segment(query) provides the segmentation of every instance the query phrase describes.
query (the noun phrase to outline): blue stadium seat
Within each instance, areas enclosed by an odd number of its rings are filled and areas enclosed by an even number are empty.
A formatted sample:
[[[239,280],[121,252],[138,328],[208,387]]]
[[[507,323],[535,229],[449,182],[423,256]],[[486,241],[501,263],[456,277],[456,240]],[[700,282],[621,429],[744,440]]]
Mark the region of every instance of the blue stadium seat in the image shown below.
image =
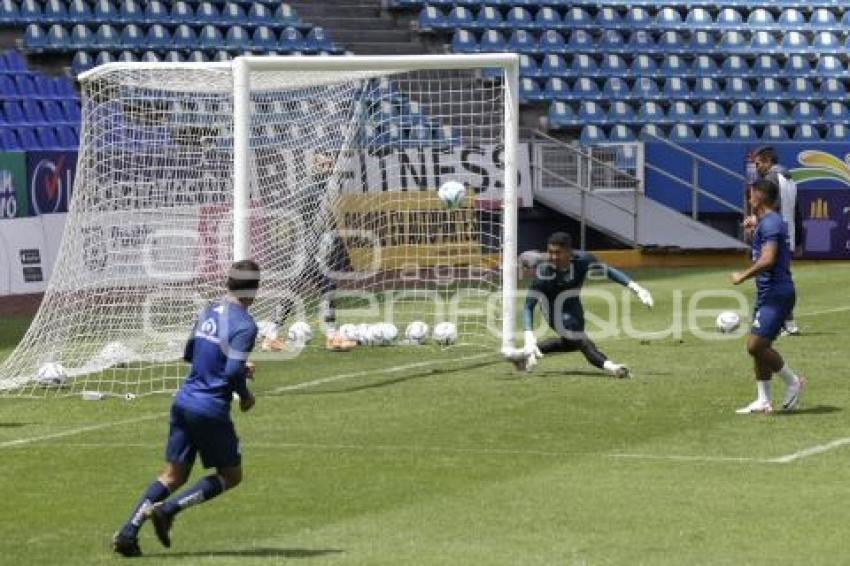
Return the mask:
[[[447,16],[447,23],[449,27],[459,29],[476,27],[475,17],[467,7],[459,6],[452,9]]]
[[[111,52],[107,51],[101,51],[96,54],[94,62],[94,66],[97,66],[113,62],[115,61],[115,58]]]
[[[154,24],[149,27],[146,35],[144,48],[152,50],[165,50],[171,45],[171,39],[169,31],[164,25],[158,24]]]
[[[625,39],[619,31],[611,29],[605,29],[603,32],[598,44],[599,50],[604,53],[619,53],[625,51]]]
[[[64,0],[48,0],[43,6],[41,21],[47,23],[67,23],[70,21],[66,4]]]
[[[662,97],[661,93],[656,82],[650,78],[643,77],[636,80],[632,90],[633,94],[636,98],[647,100],[658,99]]]
[[[34,130],[28,127],[16,127],[17,136],[20,141],[20,147],[25,151],[39,151],[43,149],[39,140],[36,136]]]
[[[819,98],[823,100],[845,100],[847,97],[847,92],[843,82],[839,79],[829,78],[822,81],[819,90],[818,89]]]
[[[306,46],[307,52],[320,52],[333,53],[339,51],[324,28],[316,26],[309,30],[305,37]]]
[[[599,71],[601,75],[611,77],[624,77],[629,75],[630,71],[628,65],[623,57],[619,55],[610,53],[603,56],[601,65],[599,67]]]
[[[68,150],[76,150],[79,146],[79,139],[74,128],[66,125],[60,125],[55,128],[56,132],[56,136],[58,141],[59,149]]]
[[[200,63],[208,61],[205,55],[204,52],[198,50],[194,50],[189,53],[185,60],[187,61],[185,62]]]
[[[693,96],[698,99],[705,100],[718,100],[723,99],[724,95],[718,82],[716,79],[708,77],[703,77],[696,79],[693,90]]]
[[[244,25],[248,23],[248,18],[242,6],[233,2],[227,2],[221,10],[221,17],[223,22],[228,25]]]
[[[561,75],[566,73],[566,66],[562,58],[558,55],[552,54],[544,58],[544,66],[549,59],[552,59],[553,69],[544,71],[539,67],[535,58],[529,55],[521,54],[520,56],[519,71],[521,76],[538,77],[554,76]],[[560,69],[556,68],[560,64]]]
[[[118,21],[122,23],[138,23],[144,21],[144,12],[140,7],[136,0],[124,0],[119,3],[120,9],[119,7]]]
[[[844,102],[832,101],[827,104],[824,109],[821,116],[824,123],[831,124],[845,124],[850,123],[850,112]]]
[[[20,8],[20,21],[23,23],[32,22],[34,23],[43,21],[43,13],[41,5],[37,0],[22,0]]]
[[[714,21],[709,11],[703,7],[694,7],[689,9],[685,19],[685,27],[692,30],[709,29],[713,28],[714,25]]]
[[[41,103],[42,112],[46,122],[54,124],[60,124],[67,121],[63,113],[58,101],[50,100],[42,100]]]
[[[777,23],[779,28],[783,30],[799,30],[807,26],[808,24],[801,11],[795,8],[785,8],[780,13]]]
[[[4,151],[21,151],[23,149],[16,132],[14,128],[0,128],[0,148]]]
[[[745,141],[754,141],[758,139],[758,136],[755,130],[751,124],[741,123],[736,123],[733,127],[729,136],[730,140]]]
[[[783,36],[782,45],[782,50],[787,53],[806,53],[810,50],[808,41],[805,35],[801,32],[793,30],[791,31],[786,31]]]
[[[44,149],[51,150],[56,150],[63,149],[58,140],[53,127],[47,126],[40,126],[35,128],[35,133],[39,141],[39,145]]]
[[[32,75],[33,84],[35,88],[35,92],[38,98],[42,100],[58,98],[58,94],[54,91],[53,81],[48,77],[39,73]]]
[[[844,77],[847,73],[845,68],[840,58],[834,55],[821,55],[818,58],[814,73],[817,76],[824,78]]]
[[[813,100],[815,97],[815,90],[810,80],[802,77],[796,77],[789,82],[789,86],[786,93],[789,99],[796,100]]]
[[[299,30],[289,25],[280,32],[278,44],[278,50],[285,53],[298,52],[304,50],[305,46],[304,40]],[[477,42],[475,42],[475,47],[477,51]],[[472,35],[469,31],[465,33]],[[472,36],[473,41],[476,39]]]
[[[631,66],[631,75],[638,77],[652,77],[658,73],[657,65],[654,59],[648,54],[639,54],[635,56]]]
[[[799,123],[814,123],[820,121],[820,114],[816,107],[811,102],[798,102],[791,108],[790,116],[793,121]]]
[[[723,75],[727,77],[735,77],[746,76],[750,74],[750,68],[745,58],[740,55],[729,55],[731,56],[724,57],[720,72]]]
[[[247,14],[247,23],[253,26],[266,25],[266,26],[274,24],[274,15],[265,4],[258,2],[253,2],[250,7]]]
[[[797,141],[821,141],[821,137],[820,133],[816,127],[810,124],[800,124],[794,128],[792,138]]]
[[[760,30],[755,32],[752,36],[749,48],[751,53],[773,53],[778,50],[778,45],[772,33],[764,30]]]
[[[717,44],[718,51],[728,54],[744,54],[749,52],[752,47],[742,32],[733,30],[724,32]]]
[[[775,77],[780,75],[781,73],[779,65],[776,59],[771,55],[763,54],[756,57],[751,67],[751,73],[756,76],[767,77]]]
[[[628,44],[629,51],[633,53],[644,53],[648,54],[657,52],[656,42],[651,34],[645,30],[634,30],[629,37]]]
[[[571,30],[585,28],[590,28],[595,27],[595,24],[589,13],[584,8],[577,6],[573,6],[566,11],[563,18],[563,26]]]
[[[653,19],[647,9],[641,6],[633,5],[628,7],[622,23],[622,27],[627,28],[645,30],[650,28],[653,23]]]
[[[251,40],[250,36],[243,27],[234,25],[229,28],[228,29],[225,35],[225,48],[229,51],[241,53],[251,49]]]
[[[93,15],[88,3],[84,0],[72,0],[69,5],[67,15],[67,21],[74,23],[80,23],[87,24],[93,21]]]
[[[546,98],[553,100],[567,100],[572,98],[567,82],[563,79],[559,77],[552,77],[547,80],[545,85],[544,92]]]
[[[528,10],[519,6],[515,6],[509,10],[505,19],[505,26],[511,28],[537,28],[535,21]]]
[[[670,128],[669,137],[670,140],[681,143],[687,143],[697,141],[696,135],[692,126],[688,124],[683,124],[679,123],[674,125]]]
[[[704,30],[698,30],[691,33],[691,39],[686,48],[686,52],[693,53],[711,53],[717,50],[715,40],[713,35],[711,32]]]
[[[721,29],[729,29],[738,30],[743,29],[743,18],[740,12],[730,7],[725,7],[720,10],[715,20],[715,25]]]
[[[667,113],[668,120],[680,123],[689,123],[694,124],[700,122],[695,115],[693,109],[689,103],[684,101],[678,100],[680,101],[673,101]]]
[[[681,15],[677,10],[668,6],[659,10],[656,15],[655,26],[660,29],[679,29],[683,27]]]
[[[90,49],[94,48],[94,43],[95,39],[90,29],[86,26],[82,24],[77,24],[72,27],[69,42],[70,40],[70,47],[77,49]]]
[[[747,20],[747,27],[754,29],[773,29],[776,24],[775,20],[771,12],[763,8],[755,8],[749,14]]]
[[[52,89],[58,99],[72,99],[76,100],[80,97],[75,89],[73,81],[70,78],[63,76],[52,77],[53,88]]]
[[[217,7],[211,2],[206,1],[200,3],[195,10],[193,18],[193,23],[197,25],[212,24],[218,24],[221,20],[221,16]]]
[[[806,56],[799,54],[791,54],[787,59],[785,64],[783,66],[783,75],[787,77],[806,77],[811,76],[813,72],[811,64]]]
[[[272,30],[267,26],[261,25],[255,29],[252,35],[251,42],[253,49],[262,52],[272,52],[278,49],[277,38]]]
[[[128,50],[122,50],[118,55],[116,60],[121,63],[130,62],[136,62],[137,58],[133,52]]]
[[[123,47],[126,49],[133,51],[139,51],[143,48],[145,41],[145,35],[141,28],[135,24],[129,24],[123,27],[120,40]]]
[[[43,46],[44,47],[52,51],[65,51],[70,50],[70,37],[66,28],[61,24],[52,24],[48,30]]]
[[[97,0],[94,4],[94,8],[92,14],[93,21],[97,23],[119,23],[119,12],[115,5],[109,0]]]
[[[812,42],[811,51],[819,54],[838,53],[842,52],[843,47],[836,34],[828,31],[821,31],[816,33]]]
[[[611,103],[607,116],[607,121],[614,124],[621,123],[634,123],[636,120],[636,116],[634,110],[630,104],[622,100],[618,100]]]
[[[765,126],[760,139],[767,141],[785,141],[789,140],[789,136],[787,130],[784,126],[776,124],[769,124]]]
[[[757,122],[756,112],[751,103],[742,100],[738,100],[732,104],[731,108],[728,113],[728,117],[733,123],[752,124]]]
[[[642,123],[661,123],[666,121],[666,117],[663,109],[658,102],[650,100],[645,100],[640,104],[638,112],[637,120]]]
[[[2,66],[7,70],[5,71],[13,73],[20,72],[28,72],[28,68],[25,60],[21,52],[16,49],[11,49],[4,52],[0,58],[2,61]]]
[[[623,79],[619,77],[610,77],[604,83],[602,91],[605,97],[606,98],[611,101],[619,101],[631,98],[631,90],[627,82]]]
[[[28,124],[28,121],[24,114],[19,102],[6,100],[8,101],[3,102],[3,116],[6,123],[15,125],[22,124]]]
[[[569,75],[577,77],[592,77],[600,75],[597,65],[594,58],[587,54],[578,54],[573,57],[572,62],[569,68]]]
[[[3,0],[0,3],[0,24],[5,25],[11,25],[21,23],[23,23],[21,19],[19,3],[15,0]]]
[[[623,25],[621,19],[616,9],[610,6],[602,6],[598,9],[595,21],[596,26],[604,30],[614,30],[619,28]]]
[[[824,137],[824,141],[837,142],[846,142],[850,137],[850,128],[844,124],[832,124],[827,127],[826,133]]]
[[[99,49],[111,50],[120,48],[121,46],[120,37],[113,26],[106,24],[102,24],[97,29],[94,40],[95,46]]]
[[[545,30],[540,36],[538,50],[545,53],[549,52],[556,53],[564,53],[568,51],[564,37],[558,30]]]
[[[607,136],[603,128],[594,124],[590,124],[583,127],[580,134],[580,143],[583,145],[593,145],[607,142],[608,140]]]
[[[662,92],[665,97],[669,99],[687,99],[691,97],[691,90],[686,81],[680,77],[670,77],[664,81],[664,84],[662,88]]]
[[[639,138],[646,141],[654,141],[658,138],[663,139],[667,139],[667,132],[663,126],[655,123],[651,123],[643,125],[640,131]]]
[[[597,49],[592,35],[586,31],[581,29],[577,29],[572,31],[569,35],[568,43],[567,43],[569,51],[574,52],[595,53]]]
[[[537,101],[542,100],[546,97],[535,79],[527,77],[525,77],[520,80],[520,99],[526,101]]]
[[[224,39],[218,28],[212,25],[208,24],[202,27],[198,37],[198,47],[203,50],[211,51],[220,49],[224,44]]]
[[[816,8],[812,13],[809,19],[809,25],[812,29],[817,30],[825,29],[827,30],[836,29],[839,27],[838,22],[833,11],[828,8]]]
[[[607,117],[605,111],[599,103],[594,100],[585,100],[580,103],[579,107],[578,116],[582,123],[605,123]]]
[[[726,112],[722,105],[715,101],[706,101],[699,105],[697,113],[697,117],[699,121],[707,123],[716,122],[721,123],[726,121]]]
[[[162,2],[158,0],[152,0],[146,3],[143,18],[144,23],[151,24],[162,24],[169,23],[170,19],[170,15]]]
[[[758,116],[760,122],[768,124],[787,124],[791,122],[786,110],[780,102],[774,101],[768,101],[763,104]]]
[[[559,12],[553,8],[548,6],[543,6],[538,11],[535,19],[536,27],[540,29],[557,29],[562,27],[563,23]]]
[[[677,54],[672,54],[664,57],[661,63],[660,72],[662,76],[673,77],[677,76],[681,77],[691,75],[691,69],[684,57]]]
[[[633,130],[629,126],[622,124],[617,124],[612,127],[609,136],[609,141],[617,143],[626,143],[635,141],[636,137]]]
[[[501,12],[495,7],[485,5],[478,12],[475,22],[475,26],[481,29],[488,29],[499,28],[503,26],[503,20]]]
[[[680,33],[672,30],[668,30],[661,33],[656,42],[656,51],[668,54],[684,53],[690,50],[690,46],[688,46]],[[695,32],[694,37],[698,34],[703,34],[706,32]]]
[[[77,51],[74,56],[71,63],[71,71],[75,76],[94,67],[94,62],[90,54],[84,51]]]
[[[140,61],[143,62],[153,62],[151,63],[161,62],[160,58],[155,52],[151,51],[145,51],[141,54]]]
[[[507,50],[510,52],[517,53],[532,54],[539,51],[537,40],[533,34],[526,30],[518,29],[513,32],[510,37],[507,44]]]
[[[501,32],[494,29],[489,29],[484,31],[479,41],[479,50],[482,52],[504,52],[506,49],[506,42]]]
[[[288,25],[297,26],[301,24],[300,19],[292,6],[284,2],[278,6],[278,7],[275,11],[274,21],[279,25]]]
[[[452,40],[452,51],[455,53],[476,53],[479,51],[477,39],[473,33],[464,29],[459,29],[454,34]]]
[[[568,103],[561,101],[556,101],[549,105],[548,120],[550,127],[559,128],[574,126],[580,123],[572,108]]]
[[[420,11],[417,22],[417,26],[420,31],[432,31],[442,29],[448,27],[448,22],[444,14],[437,6],[427,5]]]
[[[194,11],[187,2],[181,0],[172,3],[171,9],[169,13],[169,18],[168,23],[175,24],[188,23],[194,20]]]
[[[850,28],[850,10],[845,10],[839,29],[846,29]]]
[[[42,51],[48,44],[47,37],[43,29],[40,25],[32,23],[27,26],[24,33],[23,42],[23,47],[28,50],[36,52]]]
[[[174,31],[172,35],[172,48],[188,51],[194,49],[198,41],[197,36],[193,28],[187,24],[180,24]]]
[[[703,126],[699,135],[698,140],[704,142],[723,142],[727,141],[726,133],[721,125],[716,123],[705,123]]]
[[[762,100],[778,100],[785,97],[785,89],[778,79],[771,77],[763,77],[756,83],[757,85],[756,96]]]
[[[573,97],[579,99],[598,100],[600,93],[597,83],[594,79],[587,77],[579,77],[574,83],[572,89]]]
[[[691,72],[697,77],[713,77],[721,74],[717,64],[711,56],[707,55],[698,55],[694,60],[691,66]]]

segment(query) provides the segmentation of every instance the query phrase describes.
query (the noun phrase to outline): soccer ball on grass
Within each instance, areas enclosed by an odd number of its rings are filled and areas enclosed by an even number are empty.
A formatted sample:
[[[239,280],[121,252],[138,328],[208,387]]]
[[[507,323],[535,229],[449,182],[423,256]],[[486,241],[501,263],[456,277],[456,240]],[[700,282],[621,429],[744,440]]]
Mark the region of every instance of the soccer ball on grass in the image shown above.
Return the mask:
[[[738,329],[741,323],[741,319],[737,312],[730,311],[724,311],[719,313],[716,319],[716,328],[722,333],[731,333]]]

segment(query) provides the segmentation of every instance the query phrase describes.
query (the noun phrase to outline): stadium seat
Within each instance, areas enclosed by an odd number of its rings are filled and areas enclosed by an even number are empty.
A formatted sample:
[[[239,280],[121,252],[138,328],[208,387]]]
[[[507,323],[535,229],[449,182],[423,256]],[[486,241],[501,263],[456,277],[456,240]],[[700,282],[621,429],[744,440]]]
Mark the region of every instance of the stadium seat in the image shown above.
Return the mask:
[[[536,53],[539,51],[538,42],[534,35],[528,31],[523,29],[519,29],[513,31],[507,43],[507,52],[530,54]]]
[[[619,53],[625,51],[625,39],[619,31],[612,29],[607,29],[603,31],[598,44],[599,50],[604,53]]]
[[[621,19],[616,9],[610,6],[601,6],[598,10],[595,19],[595,26],[604,30],[615,30],[621,27],[622,24]]]
[[[652,77],[658,73],[657,65],[654,59],[648,54],[639,54],[635,56],[631,66],[631,75],[638,77]]]
[[[63,149],[57,138],[54,128],[50,126],[40,126],[35,128],[35,134],[39,140],[39,144],[43,149],[52,150],[56,150]]]
[[[33,22],[31,23],[43,22],[43,13],[41,5],[37,0],[22,0],[20,7],[20,20],[22,23]]]
[[[548,115],[548,122],[550,127],[557,128],[563,128],[577,125],[580,123],[572,108],[568,103],[561,101],[556,101],[550,104]]]
[[[693,90],[693,96],[698,99],[705,100],[719,100],[723,98],[723,93],[716,79],[708,77],[702,77],[697,79],[696,79]],[[746,93],[750,93],[748,89]]]
[[[675,30],[682,28],[683,24],[680,13],[674,8],[668,6],[659,10],[656,15],[655,22],[655,27],[664,30],[672,29]]]
[[[33,78],[27,74],[18,74],[13,76],[12,80],[15,85],[16,90],[19,95],[24,98],[33,97],[37,97],[37,92]]]
[[[48,44],[47,37],[43,29],[40,25],[32,23],[27,26],[24,33],[23,42],[23,47],[28,50],[38,52],[46,48]],[[59,27],[64,30],[61,25]]]
[[[477,39],[473,33],[464,29],[459,29],[454,34],[452,40],[452,51],[455,53],[476,53],[479,51]]]
[[[121,23],[136,23],[144,21],[144,12],[140,7],[136,0],[123,0],[118,3],[119,7],[118,20]]]
[[[563,23],[559,12],[553,8],[548,6],[543,6],[538,11],[535,20],[536,28],[541,29],[557,29],[562,27]]]
[[[836,34],[828,31],[821,31],[816,33],[812,42],[811,51],[819,54],[838,53],[842,52],[843,47]]]
[[[525,77],[520,80],[520,99],[527,101],[536,101],[543,100],[545,96],[536,80],[532,78]]]
[[[633,94],[636,98],[647,100],[658,99],[662,97],[661,93],[656,82],[652,78],[642,77],[636,80],[632,90]]]
[[[668,30],[661,33],[656,42],[655,50],[662,53],[671,54],[679,53],[683,54],[690,49],[679,32],[671,30]],[[700,34],[705,34],[705,32],[695,32],[694,36]]]
[[[740,54],[749,53],[753,47],[751,43],[746,40],[746,36],[741,31],[725,31],[722,35],[717,45],[718,52],[719,51],[726,54]],[[754,39],[758,32],[753,35]]]
[[[738,100],[732,104],[732,106],[728,114],[729,119],[734,123],[753,124],[757,122],[756,112],[751,103],[742,100]]]
[[[602,91],[605,97],[606,98],[611,101],[618,101],[625,100],[631,97],[631,90],[627,82],[623,79],[619,77],[610,77],[604,83]]]
[[[221,14],[222,23],[232,26],[235,25],[244,25],[248,23],[248,18],[242,6],[234,2],[228,2],[222,7]]]
[[[640,131],[639,138],[646,141],[654,141],[658,138],[662,139],[666,139],[667,133],[663,126],[653,123],[643,125]]]
[[[302,51],[305,47],[304,39],[297,28],[290,26],[283,29],[280,33],[278,43],[278,50],[285,53],[298,52]],[[474,46],[477,50],[477,41]],[[469,31],[465,33],[472,35]],[[206,28],[212,26],[204,26]]]
[[[707,101],[699,105],[697,113],[697,117],[701,122],[710,123],[714,122],[721,123],[726,121],[726,113],[724,108],[716,101]]]
[[[111,52],[107,51],[101,51],[96,54],[94,61],[94,66],[97,66],[113,62],[115,61],[115,58]]]
[[[661,123],[667,120],[662,108],[657,101],[643,101],[640,105],[637,117],[637,121],[644,123]]]
[[[783,105],[776,101],[768,101],[763,104],[758,116],[760,122],[768,124],[787,124],[791,121]]]
[[[2,66],[9,72],[15,73],[16,72],[28,72],[28,68],[25,60],[21,52],[16,49],[12,49],[5,51],[2,55]]]
[[[672,54],[664,57],[661,63],[660,72],[663,76],[671,77],[678,76],[687,76],[691,74],[691,70],[690,67],[682,55]]]
[[[799,30],[807,26],[807,23],[802,13],[797,8],[786,8],[781,11],[777,21],[778,27],[784,31],[787,30]]]
[[[579,77],[572,86],[572,93],[573,97],[580,99],[595,100],[599,99],[600,92],[597,84],[594,79],[587,77]]]
[[[591,53],[595,53],[597,49],[592,35],[586,31],[581,29],[578,29],[571,32],[567,43],[569,51],[574,53],[578,52]]]
[[[331,39],[324,28],[316,26],[309,30],[305,37],[306,49],[309,52],[326,52],[331,53],[337,50]]]
[[[153,51],[145,51],[141,54],[140,61],[143,62],[150,62],[155,63],[161,61],[160,57]]]
[[[93,22],[94,18],[88,3],[84,0],[72,0],[69,4],[67,14],[67,22],[86,24]]]
[[[580,143],[583,145],[593,145],[607,142],[608,139],[604,129],[599,126],[591,124],[583,127],[580,134]]]
[[[0,24],[7,26],[22,23],[19,3],[15,0],[3,0],[0,3]]]
[[[474,25],[480,29],[493,29],[503,27],[503,19],[500,11],[494,7],[484,5],[478,12]]]
[[[224,44],[224,39],[217,27],[207,24],[202,27],[198,37],[198,47],[201,49],[210,51],[222,48]],[[283,33],[287,32],[285,29]]]
[[[94,62],[90,54],[84,51],[77,51],[74,56],[71,63],[71,71],[75,76],[94,67]]]
[[[645,30],[635,30],[630,34],[628,41],[628,48],[631,53],[643,53],[648,54],[657,52],[656,42],[651,34]]]
[[[174,31],[172,38],[172,43],[171,47],[185,51],[189,51],[195,47],[198,41],[194,29],[187,24],[180,24]]]
[[[599,70],[593,57],[587,54],[578,54],[573,57],[572,62],[569,68],[569,75],[577,77],[594,77],[600,75]]]
[[[206,62],[207,60],[206,56],[205,56],[204,52],[198,50],[194,50],[189,53],[185,59],[186,62],[199,63]]]
[[[756,8],[750,12],[747,18],[747,27],[754,29],[773,29],[776,23],[774,17],[769,10],[762,8]]]
[[[502,52],[506,51],[506,42],[501,32],[494,29],[489,29],[484,31],[479,41],[479,51],[490,53],[497,52]]]
[[[686,52],[693,53],[711,53],[717,50],[716,47],[714,38],[711,32],[703,30],[698,30],[691,33],[691,39],[686,49]]]
[[[32,75],[32,77],[37,97],[41,100],[58,98],[58,94],[54,91],[53,81],[48,77],[39,73]]]
[[[227,50],[240,53],[251,49],[251,40],[249,35],[243,27],[235,25],[228,28],[224,38],[225,46]]]
[[[577,6],[573,6],[566,11],[563,18],[563,27],[573,30],[578,29],[595,27],[594,21],[589,14],[584,8]]]
[[[144,33],[138,25],[134,24],[129,24],[123,27],[120,40],[122,47],[132,51],[140,51],[143,47],[145,43],[145,38]]]
[[[816,127],[810,124],[802,124],[794,127],[792,138],[799,141],[821,141],[821,137],[820,133]]]
[[[839,25],[834,13],[828,8],[821,7],[815,9],[812,13],[809,19],[809,26],[815,30],[826,30],[837,29]]]
[[[544,89],[545,97],[551,100],[568,100],[572,98],[567,82],[563,79],[559,77],[552,77],[547,80]]]
[[[59,148],[66,150],[76,150],[79,146],[79,140],[73,127],[64,125],[60,125],[55,127]]]
[[[684,101],[679,100],[677,101],[673,101],[667,113],[668,120],[673,122],[694,124],[700,122],[695,115],[693,109],[689,103]]]
[[[693,142],[697,140],[693,127],[688,124],[674,124],[670,129],[668,136],[670,140],[681,143],[686,143]]]
[[[58,99],[77,99],[80,97],[74,87],[73,81],[67,77],[63,76],[52,77],[53,88],[52,89]]]
[[[820,121],[820,114],[815,106],[809,102],[798,102],[791,108],[790,116],[793,121],[799,123],[814,123]]]
[[[783,37],[781,47],[784,53],[806,53],[810,51],[808,41],[805,35],[801,32],[794,30],[790,31],[786,31]]]
[[[850,130],[846,124],[832,124],[827,127],[826,133],[824,137],[824,141],[837,142],[846,142],[850,137]]]
[[[755,130],[751,124],[745,124],[739,123],[734,125],[729,136],[729,140],[748,141],[753,141],[759,138]]]
[[[167,49],[171,43],[171,38],[167,28],[163,25],[159,24],[153,24],[148,29],[145,39],[144,48],[151,50]]]
[[[162,2],[158,0],[150,0],[145,6],[143,17],[143,22],[147,24],[162,24],[169,23],[170,19],[170,15]]]
[[[452,9],[447,16],[447,25],[451,28],[461,29],[468,28],[472,28],[476,27],[475,17],[467,7],[459,6]]]
[[[824,78],[833,78],[846,76],[846,70],[840,58],[834,55],[825,54],[819,56],[814,72],[815,75]]]
[[[723,75],[727,77],[740,77],[750,75],[750,68],[745,58],[740,55],[729,55],[731,56],[724,57],[720,72]]]
[[[847,92],[843,82],[839,79],[829,78],[822,81],[819,90],[818,89],[819,98],[823,100],[845,100],[847,97]]]
[[[618,101],[612,102],[607,115],[607,121],[614,124],[621,123],[627,124],[630,123],[634,123],[636,119],[634,110],[630,104],[619,99]]]
[[[839,29],[846,29],[850,28],[850,10],[845,10],[841,22]]]
[[[247,13],[247,23],[252,26],[267,25],[265,26],[274,25],[274,15],[267,6],[260,2],[253,2],[250,7]]]
[[[787,141],[789,137],[787,130],[784,126],[776,124],[767,124],[764,129],[761,136],[761,139],[767,141]]]
[[[751,67],[751,73],[756,76],[768,77],[766,76],[775,77],[780,75],[780,68],[776,59],[770,55],[763,54],[756,57]]]
[[[272,30],[268,26],[262,25],[255,29],[251,37],[251,44],[254,50],[262,52],[272,52],[276,51],[278,47],[277,38]],[[190,49],[195,46],[193,45],[188,47]]]
[[[181,0],[172,3],[170,12],[169,13],[169,19],[167,23],[179,25],[180,23],[187,24],[194,20],[194,11],[190,5],[186,2]]]
[[[653,23],[653,19],[645,7],[636,5],[629,6],[623,19],[622,26],[624,28],[638,29],[641,30],[649,29]]]
[[[28,127],[16,127],[17,136],[20,141],[20,147],[25,151],[39,151],[43,149],[39,140],[36,136],[34,130]]]
[[[519,6],[513,6],[508,12],[505,19],[505,26],[511,28],[536,28],[538,27],[530,13],[526,8]]]
[[[725,7],[720,10],[715,20],[715,25],[721,29],[729,29],[738,30],[743,29],[743,17],[738,11],[730,7]]]
[[[761,30],[755,32],[752,36],[749,47],[750,53],[774,53],[778,48],[777,42],[771,32]]]
[[[717,64],[711,56],[707,55],[698,55],[694,60],[691,66],[692,73],[697,77],[711,77],[718,76],[720,73]]]
[[[708,142],[723,142],[727,141],[726,133],[721,125],[716,123],[707,123],[704,124],[698,137],[699,141]]]
[[[691,98],[691,91],[686,81],[680,77],[670,77],[664,81],[664,84],[662,88],[662,94],[669,99],[686,99]]]
[[[11,128],[0,128],[0,148],[4,151],[19,151],[23,150],[15,129]]]
[[[783,66],[783,75],[787,77],[807,77],[813,74],[813,72],[811,64],[806,56],[799,54],[793,54],[787,57],[786,63]],[[828,58],[832,56],[824,56]]]
[[[61,24],[54,24],[49,27],[43,46],[53,51],[65,51],[70,50],[71,42],[70,37],[65,27]],[[33,48],[28,45],[31,49]]]
[[[805,78],[797,77],[791,80],[786,94],[789,99],[796,100],[813,100],[815,97],[815,91],[811,81]]]
[[[63,113],[58,101],[50,100],[42,100],[41,103],[42,112],[46,122],[54,124],[60,124],[67,121]]]
[[[117,49],[121,47],[120,36],[110,24],[102,24],[97,29],[94,40],[96,48],[108,50]]]
[[[710,29],[714,26],[714,21],[710,13],[706,8],[697,6],[689,9],[685,19],[685,28],[692,30],[705,30]]]
[[[126,62],[136,62],[137,58],[133,52],[128,50],[122,50],[118,55],[116,60],[123,63]]]
[[[612,127],[609,134],[609,141],[617,143],[626,143],[635,141],[636,137],[633,130],[629,126],[622,124],[617,124]]]
[[[778,100],[784,98],[785,94],[785,90],[779,80],[772,77],[763,77],[757,81],[757,85],[756,96],[762,100]]]
[[[600,104],[593,100],[585,100],[580,103],[579,107],[578,116],[582,123],[605,123],[607,118],[606,113]]]
[[[196,25],[201,25],[210,24],[214,25],[221,22],[221,16],[217,7],[211,2],[206,1],[200,3],[196,8],[191,22]]]
[[[824,123],[831,124],[845,124],[850,123],[850,111],[843,102],[833,101],[827,104],[824,109],[821,116]]]
[[[550,53],[543,58],[543,63],[540,67],[538,74],[544,77],[563,77],[569,74],[567,68],[567,64],[563,57],[554,53]],[[534,76],[534,68],[536,65],[533,57],[525,56],[526,60],[527,72],[529,75]],[[522,69],[524,56],[520,55],[520,69]]]
[[[301,25],[300,19],[292,6],[284,2],[279,5],[275,11],[274,18],[275,22],[279,25],[283,25],[288,26],[288,25],[295,26]]]
[[[540,36],[538,44],[538,51],[545,53],[563,53],[567,52],[566,42],[562,34],[556,30],[545,30]]]
[[[15,125],[24,124],[28,124],[29,121],[24,114],[20,103],[16,101],[7,101],[9,100],[3,102],[3,114],[4,122]]]
[[[67,23],[71,21],[68,16],[68,12],[66,4],[64,0],[47,0],[43,6],[41,21],[45,23]]]
[[[119,23],[119,13],[115,5],[109,0],[98,0],[94,3],[94,7],[92,13],[92,18],[95,23],[103,24],[108,23]]]

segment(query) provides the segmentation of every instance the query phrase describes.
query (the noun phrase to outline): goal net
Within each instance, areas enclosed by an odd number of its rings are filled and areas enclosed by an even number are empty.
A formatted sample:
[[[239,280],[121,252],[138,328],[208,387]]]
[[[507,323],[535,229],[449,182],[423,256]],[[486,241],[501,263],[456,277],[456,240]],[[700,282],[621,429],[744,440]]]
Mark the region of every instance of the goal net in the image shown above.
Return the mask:
[[[514,322],[502,294],[514,288],[515,183],[510,181],[516,137],[513,56],[479,56],[299,58],[250,57],[223,64],[110,64],[82,77],[83,125],[76,179],[60,251],[41,306],[22,342],[0,367],[0,394],[37,395],[95,390],[108,394],[144,394],[175,389],[188,370],[181,354],[197,313],[208,301],[220,298],[230,262],[252,256],[262,268],[261,292],[251,310],[263,333],[276,324],[285,340],[286,328],[297,320],[310,323],[322,348],[329,306],[336,306],[336,324],[392,322],[401,331],[413,320],[456,323],[459,338],[448,354],[469,347],[495,349],[510,342]],[[460,206],[450,207],[438,198],[438,186],[457,180],[467,189]]]

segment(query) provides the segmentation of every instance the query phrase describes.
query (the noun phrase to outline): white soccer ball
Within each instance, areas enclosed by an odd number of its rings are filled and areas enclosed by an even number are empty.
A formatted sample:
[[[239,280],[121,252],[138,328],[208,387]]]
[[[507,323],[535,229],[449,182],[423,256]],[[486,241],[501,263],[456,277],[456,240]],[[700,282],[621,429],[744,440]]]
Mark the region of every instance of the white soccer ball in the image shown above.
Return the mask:
[[[456,343],[458,336],[457,329],[454,323],[448,322],[441,322],[434,327],[433,333],[432,337],[436,343],[443,346],[447,346]]]
[[[368,345],[372,344],[372,339],[371,326],[366,323],[361,323],[356,326],[356,340],[359,344],[364,345]]]
[[[386,346],[391,345],[398,339],[398,329],[394,324],[385,322],[372,326],[374,344]]]
[[[741,320],[739,314],[733,311],[724,311],[719,313],[716,319],[716,326],[719,331],[723,333],[730,333],[735,331],[740,326]]]
[[[405,336],[411,343],[420,344],[424,343],[427,339],[429,331],[429,327],[424,321],[414,321],[407,325],[405,332]]]
[[[265,320],[257,322],[258,334],[260,338],[277,339],[279,331],[279,326],[275,322]]]
[[[39,367],[36,378],[39,385],[56,387],[57,386],[61,386],[67,380],[67,373],[64,367],[59,362],[47,362]]]
[[[466,190],[463,184],[457,181],[446,181],[439,187],[438,194],[439,198],[444,205],[449,208],[457,208],[461,206],[465,197]]]
[[[358,333],[357,326],[350,323],[346,323],[339,327],[339,332],[346,340],[357,341],[358,337]]]
[[[289,329],[287,335],[288,341],[299,344],[305,344],[310,342],[314,336],[309,324],[303,321],[299,321],[292,324]]]

